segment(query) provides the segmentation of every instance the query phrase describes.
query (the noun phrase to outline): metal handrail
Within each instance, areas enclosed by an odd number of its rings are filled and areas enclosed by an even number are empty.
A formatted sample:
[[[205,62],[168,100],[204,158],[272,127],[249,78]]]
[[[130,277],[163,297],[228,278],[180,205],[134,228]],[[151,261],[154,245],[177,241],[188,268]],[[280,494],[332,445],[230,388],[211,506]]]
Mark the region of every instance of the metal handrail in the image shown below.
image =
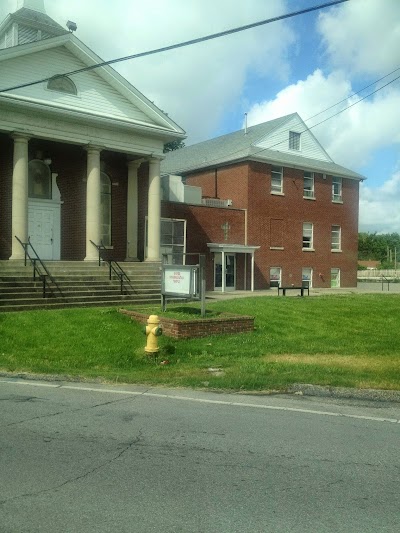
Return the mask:
[[[120,282],[120,293],[124,295],[124,280],[134,292],[136,292],[133,286],[129,277],[118,262],[112,259],[108,259],[102,255],[102,251],[107,251],[107,249],[102,242],[98,245],[91,240],[90,241],[94,247],[98,250],[99,258],[99,266],[101,265],[101,261],[108,263],[109,267],[109,279],[111,282],[113,273],[117,276]]]
[[[27,257],[33,267],[33,280],[36,281],[36,277],[37,275],[42,282],[42,288],[43,298],[47,297],[46,296],[46,287],[48,287],[52,293],[52,288],[46,281],[47,277],[57,289],[62,297],[64,296],[61,290],[53,276],[50,273],[48,269],[44,263],[40,258],[37,252],[30,241],[30,237],[28,237],[28,242],[26,243],[22,242],[16,235],[15,237],[19,243],[20,243],[24,250],[24,265],[27,266]],[[35,257],[31,257],[28,248],[30,247]],[[41,267],[44,272],[44,274],[40,269]],[[38,266],[38,262],[40,266]]]
[[[387,291],[390,291],[390,283],[393,281],[389,279],[385,276],[383,275],[381,276],[382,288],[382,292],[384,289],[384,284],[386,281],[387,285]]]

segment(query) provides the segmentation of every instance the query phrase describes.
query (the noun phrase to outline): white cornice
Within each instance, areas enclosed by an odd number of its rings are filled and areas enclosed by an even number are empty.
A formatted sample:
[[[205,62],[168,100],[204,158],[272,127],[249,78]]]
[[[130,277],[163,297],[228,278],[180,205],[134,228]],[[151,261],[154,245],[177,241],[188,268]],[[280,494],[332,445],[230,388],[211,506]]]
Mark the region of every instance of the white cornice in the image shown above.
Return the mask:
[[[0,95],[0,105],[12,108],[16,108],[22,111],[28,111],[47,114],[55,116],[59,119],[78,120],[82,123],[93,125],[100,124],[110,129],[128,130],[165,140],[173,138],[182,138],[181,134],[159,126],[158,125],[142,123],[138,121],[133,121],[126,119],[96,114],[65,107],[51,105],[31,100],[27,98],[4,95]]]

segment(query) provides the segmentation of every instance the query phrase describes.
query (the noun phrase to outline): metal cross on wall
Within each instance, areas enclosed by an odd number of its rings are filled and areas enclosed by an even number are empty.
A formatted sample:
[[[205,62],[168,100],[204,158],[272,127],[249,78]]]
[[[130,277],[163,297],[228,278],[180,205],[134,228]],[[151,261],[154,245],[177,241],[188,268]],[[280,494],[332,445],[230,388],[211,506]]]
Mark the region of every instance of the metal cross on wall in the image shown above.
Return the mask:
[[[221,225],[221,229],[223,230],[224,234],[224,240],[227,241],[228,239],[229,232],[230,228],[230,226],[228,222],[225,222],[225,223]]]

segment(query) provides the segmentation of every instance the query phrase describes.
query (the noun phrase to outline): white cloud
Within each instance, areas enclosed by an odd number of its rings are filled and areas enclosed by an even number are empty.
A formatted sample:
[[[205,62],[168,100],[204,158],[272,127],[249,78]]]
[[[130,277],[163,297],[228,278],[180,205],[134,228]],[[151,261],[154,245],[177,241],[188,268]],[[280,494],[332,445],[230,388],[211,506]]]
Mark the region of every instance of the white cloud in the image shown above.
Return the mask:
[[[388,88],[371,99],[365,100],[344,111],[335,117],[312,129],[313,132],[335,162],[354,169],[359,168],[367,164],[373,151],[383,147],[400,143],[399,117],[396,110],[400,109],[400,90],[393,88]],[[248,114],[248,121],[249,125],[255,124],[297,111],[310,127],[324,120],[357,101],[359,97],[351,97],[352,92],[350,82],[344,79],[343,74],[339,71],[335,71],[325,77],[321,70],[316,70],[313,74],[309,75],[306,80],[301,80],[279,92],[274,99],[256,104],[251,108]],[[306,120],[322,110],[344,99],[341,104],[310,120]]]
[[[380,187],[377,188],[369,187],[367,183],[362,183],[360,189],[360,214],[359,218],[360,224],[360,231],[366,231],[384,233],[400,232],[400,211],[398,207],[400,200],[400,171],[398,171]]]
[[[352,75],[363,74],[375,77],[385,74],[398,67],[400,63],[400,2],[396,0],[352,0],[334,8],[320,13],[318,27],[321,34],[328,58],[333,66],[344,70]]]

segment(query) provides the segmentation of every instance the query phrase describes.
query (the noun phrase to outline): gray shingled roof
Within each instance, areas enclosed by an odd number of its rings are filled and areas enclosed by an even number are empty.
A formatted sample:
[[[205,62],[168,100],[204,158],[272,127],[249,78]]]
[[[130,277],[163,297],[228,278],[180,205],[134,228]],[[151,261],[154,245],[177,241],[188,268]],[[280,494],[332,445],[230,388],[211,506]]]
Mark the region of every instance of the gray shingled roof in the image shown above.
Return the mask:
[[[191,171],[222,166],[229,163],[246,160],[252,160],[269,162],[293,168],[298,168],[355,179],[365,179],[365,177],[344,167],[331,162],[308,158],[302,156],[270,149],[263,149],[254,145],[261,139],[273,131],[278,127],[291,120],[297,114],[292,114],[247,128],[246,135],[244,129],[167,153],[165,158],[161,163],[161,175],[175,174],[184,175]]]

